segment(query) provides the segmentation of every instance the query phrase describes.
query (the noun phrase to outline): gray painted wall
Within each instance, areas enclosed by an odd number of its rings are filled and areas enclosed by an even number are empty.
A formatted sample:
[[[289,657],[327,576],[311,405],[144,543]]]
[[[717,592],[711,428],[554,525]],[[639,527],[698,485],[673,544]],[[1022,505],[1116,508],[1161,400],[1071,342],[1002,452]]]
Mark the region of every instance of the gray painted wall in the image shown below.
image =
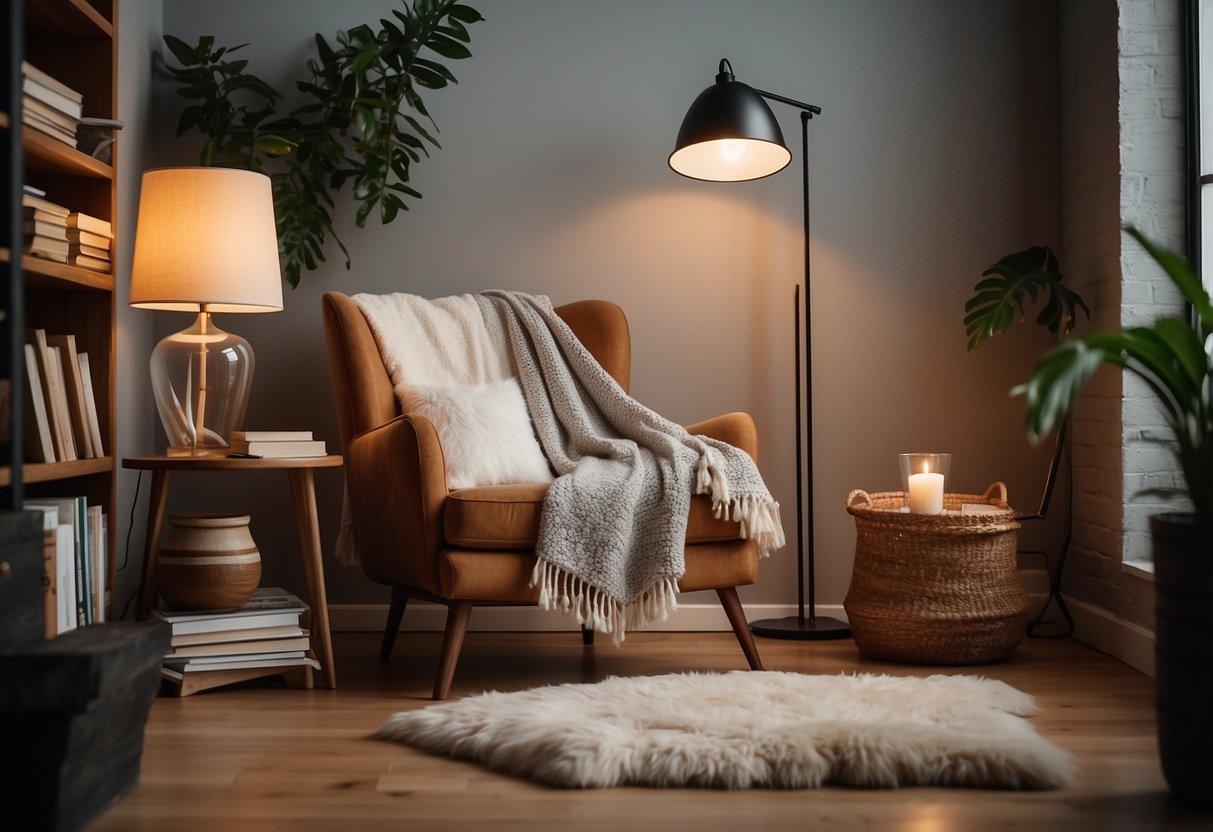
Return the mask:
[[[897,453],[941,449],[955,454],[949,490],[980,491],[993,480],[1005,480],[1015,507],[1030,508],[1037,498],[1048,455],[1023,440],[1023,406],[1006,392],[1026,376],[1049,337],[1026,327],[967,355],[961,309],[982,269],[1006,253],[1037,243],[1060,245],[1056,3],[953,0],[818,2],[478,0],[487,21],[472,28],[474,59],[453,65],[460,85],[426,97],[445,148],[416,169],[415,184],[426,198],[391,226],[355,231],[347,210],[340,230],[354,253],[350,273],[335,265],[307,275],[279,315],[227,316],[219,324],[250,339],[257,353],[257,379],[247,422],[249,428],[311,428],[337,448],[318,297],[324,291],[406,291],[432,296],[504,287],[549,294],[557,303],[588,297],[610,297],[629,314],[634,342],[633,395],[669,417],[686,422],[733,410],[749,410],[761,427],[763,472],[785,511],[785,529],[794,538],[792,292],[801,275],[799,151],[791,169],[770,179],[731,186],[692,182],[672,174],[665,162],[686,106],[713,78],[719,57],[729,57],[741,81],[820,105],[824,113],[811,124],[818,600],[826,606],[841,604],[850,576],[855,531],[842,503],[850,488],[898,489]],[[389,14],[392,2],[214,0],[164,4],[163,31],[191,40],[206,33],[227,44],[249,42],[250,68],[286,92],[301,74],[312,37]],[[242,482],[203,475],[179,479],[172,509],[251,511],[268,581],[302,588],[284,482],[262,473]],[[764,565],[758,584],[741,592],[747,603],[794,604],[795,554],[789,547]],[[163,81],[155,89],[163,114],[156,163],[192,163],[198,142],[170,138],[178,102]],[[357,570],[328,564],[330,601],[387,601]],[[340,476],[318,477],[324,540],[330,549],[340,509]],[[799,136],[797,113],[776,107],[790,144]],[[157,331],[184,327],[185,316],[157,313]],[[143,359],[123,360],[127,372],[140,372]]]

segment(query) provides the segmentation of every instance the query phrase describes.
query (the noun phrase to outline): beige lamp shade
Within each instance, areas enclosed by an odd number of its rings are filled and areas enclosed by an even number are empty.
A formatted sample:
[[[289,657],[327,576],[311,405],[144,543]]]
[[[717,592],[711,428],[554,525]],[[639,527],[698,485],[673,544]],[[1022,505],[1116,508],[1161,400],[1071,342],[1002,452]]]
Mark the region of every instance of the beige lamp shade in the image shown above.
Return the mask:
[[[196,167],[152,169],[143,173],[129,301],[132,307],[178,311],[199,311],[204,303],[210,312],[269,312],[282,310],[283,302],[270,178],[260,173],[228,168]]]

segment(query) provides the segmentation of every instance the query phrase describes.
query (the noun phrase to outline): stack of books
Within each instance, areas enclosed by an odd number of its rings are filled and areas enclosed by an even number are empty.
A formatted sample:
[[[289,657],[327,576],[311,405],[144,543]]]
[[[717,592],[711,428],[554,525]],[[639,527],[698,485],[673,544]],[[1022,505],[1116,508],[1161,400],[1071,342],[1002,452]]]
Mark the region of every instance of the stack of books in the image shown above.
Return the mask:
[[[45,634],[48,639],[75,628],[105,621],[110,591],[108,584],[109,559],[108,546],[108,518],[99,505],[89,506],[86,496],[28,499],[22,504],[25,510],[42,512],[44,541],[44,573],[43,586],[46,604]]]
[[[21,64],[22,72],[22,123],[75,149],[77,145],[77,128],[83,113],[83,95],[27,62]]]
[[[22,210],[24,251],[33,255],[58,262],[66,263],[69,259],[68,222],[70,211],[65,207],[46,200],[43,196],[29,193],[27,187],[27,192],[22,194]]]
[[[315,440],[311,431],[233,431],[230,453],[252,457],[275,458],[321,457],[327,454],[324,440]]]
[[[71,334],[48,335],[42,328],[29,331],[24,349],[25,373],[25,461],[36,463],[62,462],[104,457],[105,453],[88,353],[77,350],[76,336]]]
[[[98,271],[109,272],[111,268],[112,224],[107,221],[76,211],[67,215],[66,239],[68,244],[67,261],[73,265]]]
[[[309,637],[301,625],[301,616],[308,608],[298,597],[281,588],[259,588],[241,609],[226,613],[183,612],[156,610],[153,615],[171,626],[171,652],[164,657],[161,672],[162,677],[177,683],[200,673],[265,669],[275,672],[302,667],[319,669],[319,662],[307,655],[310,647]]]

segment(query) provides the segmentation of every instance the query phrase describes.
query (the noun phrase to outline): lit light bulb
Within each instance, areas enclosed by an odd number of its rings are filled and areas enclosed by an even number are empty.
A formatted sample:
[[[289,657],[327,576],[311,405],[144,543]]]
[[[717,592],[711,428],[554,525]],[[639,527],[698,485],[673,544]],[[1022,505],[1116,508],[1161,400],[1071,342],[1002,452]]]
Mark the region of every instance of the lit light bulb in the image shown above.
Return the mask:
[[[721,154],[723,159],[729,163],[735,163],[741,160],[745,153],[745,145],[743,141],[737,140],[724,140],[721,145]]]

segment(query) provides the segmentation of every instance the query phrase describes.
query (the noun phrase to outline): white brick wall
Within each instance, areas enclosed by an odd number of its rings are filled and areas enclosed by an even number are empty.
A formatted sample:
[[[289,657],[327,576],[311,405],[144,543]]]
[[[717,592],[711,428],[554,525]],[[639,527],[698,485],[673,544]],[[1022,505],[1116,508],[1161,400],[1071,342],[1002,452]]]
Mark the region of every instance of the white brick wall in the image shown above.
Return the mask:
[[[1118,42],[1120,77],[1119,113],[1120,139],[1121,223],[1137,225],[1152,238],[1181,251],[1184,244],[1184,153],[1182,3],[1177,0],[1120,0]],[[1181,503],[1135,497],[1145,487],[1179,487],[1181,480],[1175,458],[1166,447],[1148,438],[1169,435],[1160,403],[1145,383],[1137,377],[1127,373],[1123,382],[1122,421],[1122,485],[1124,506],[1122,560],[1150,560],[1149,517],[1161,510],[1189,508]],[[1137,242],[1125,238],[1121,250],[1121,324],[1127,326],[1147,324],[1161,316],[1185,314],[1181,295]]]
[[[1177,292],[1139,246],[1121,232],[1121,224],[1132,223],[1173,249],[1182,247],[1184,224],[1184,127],[1181,0],[1064,0],[1061,7],[1063,270],[1092,307],[1091,329],[1145,324],[1164,314],[1182,314],[1183,306]],[[1133,499],[1144,488],[1176,485],[1179,467],[1166,449],[1143,439],[1166,431],[1157,401],[1140,379],[1104,368],[1083,394],[1072,418],[1074,532],[1066,582],[1067,594],[1108,611],[1112,616],[1148,627],[1154,625],[1150,586],[1124,572],[1122,562],[1150,558],[1148,517],[1164,507],[1156,498]]]

